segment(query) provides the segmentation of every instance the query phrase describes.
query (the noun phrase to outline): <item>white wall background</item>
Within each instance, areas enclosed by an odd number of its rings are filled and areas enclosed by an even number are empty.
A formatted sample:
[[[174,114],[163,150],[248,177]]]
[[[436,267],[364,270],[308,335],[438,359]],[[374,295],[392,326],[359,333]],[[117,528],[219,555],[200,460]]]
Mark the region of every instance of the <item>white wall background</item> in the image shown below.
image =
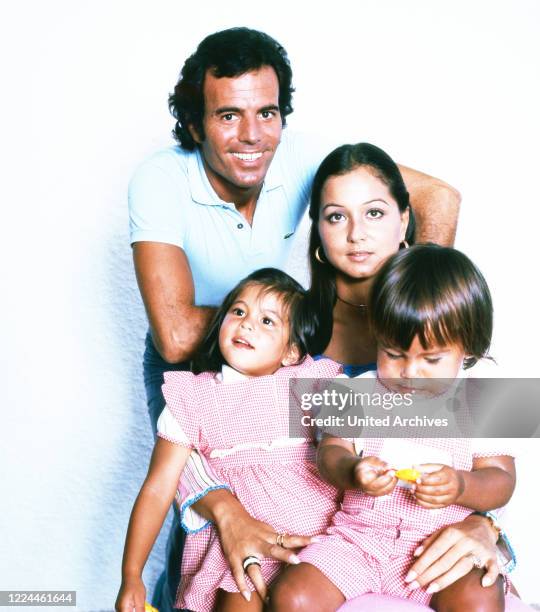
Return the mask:
[[[126,186],[134,167],[146,154],[171,143],[167,98],[183,61],[207,33],[237,24],[266,30],[288,48],[296,79],[295,114],[288,120],[291,128],[340,134],[344,141],[368,140],[381,146],[400,162],[444,178],[462,191],[463,203],[457,244],[480,265],[492,287],[496,311],[495,354],[505,375],[538,377],[538,307],[536,247],[539,239],[538,146],[540,139],[540,4],[535,0],[481,1],[380,0],[334,1],[321,7],[277,0],[272,3],[152,1],[28,1],[4,9],[0,35],[2,66],[2,266],[2,419],[0,520],[0,589],[77,589],[79,610],[112,610],[118,586],[123,539],[131,506],[145,472],[151,444],[140,369],[145,319],[134,278],[127,229]],[[540,601],[535,559],[540,538],[535,509],[538,499],[535,477],[540,445],[531,441],[525,460],[519,466],[521,481],[508,517],[522,565],[515,579],[527,601]],[[160,569],[159,546],[146,569],[147,584],[151,587]]]

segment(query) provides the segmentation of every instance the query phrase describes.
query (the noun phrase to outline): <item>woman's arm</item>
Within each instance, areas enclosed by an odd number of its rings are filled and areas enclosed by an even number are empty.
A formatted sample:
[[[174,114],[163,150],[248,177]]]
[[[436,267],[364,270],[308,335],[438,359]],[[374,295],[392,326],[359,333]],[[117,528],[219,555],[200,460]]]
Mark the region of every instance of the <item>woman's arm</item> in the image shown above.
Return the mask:
[[[142,572],[146,561],[163,523],[168,510],[174,498],[180,475],[192,449],[158,438],[154,448],[147,476],[136,499],[130,518],[125,545],[122,566],[122,583],[116,603],[116,611],[135,610],[144,610],[145,589],[142,580]]]
[[[454,242],[457,226],[461,197],[457,190],[443,181],[407,167],[398,165],[410,195],[410,199],[417,223],[416,242],[433,242],[445,246],[452,246]]]

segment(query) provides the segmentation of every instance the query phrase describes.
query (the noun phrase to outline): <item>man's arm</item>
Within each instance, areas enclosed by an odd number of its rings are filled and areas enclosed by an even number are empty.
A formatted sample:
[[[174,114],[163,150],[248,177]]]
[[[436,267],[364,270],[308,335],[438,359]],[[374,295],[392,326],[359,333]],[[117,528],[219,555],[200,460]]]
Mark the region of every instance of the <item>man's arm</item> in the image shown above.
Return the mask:
[[[458,191],[446,183],[440,180],[407,167],[399,165],[399,167],[410,195],[410,199],[417,223],[416,242],[433,242],[445,246],[452,246],[455,238],[461,197]]]
[[[133,256],[138,284],[145,306],[150,325],[155,346],[165,361],[173,364],[190,359],[198,346],[215,312],[215,308],[194,306],[194,287],[192,275],[188,260],[183,250],[178,246],[164,243],[143,241],[133,243]]]

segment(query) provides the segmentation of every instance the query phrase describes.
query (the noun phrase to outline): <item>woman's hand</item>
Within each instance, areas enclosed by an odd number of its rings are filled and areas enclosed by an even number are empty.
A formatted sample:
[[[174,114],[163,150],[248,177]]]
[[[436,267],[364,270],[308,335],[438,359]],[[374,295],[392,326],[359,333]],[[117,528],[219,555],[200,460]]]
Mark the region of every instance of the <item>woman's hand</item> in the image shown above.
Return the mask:
[[[285,563],[296,564],[300,562],[298,558],[290,549],[297,549],[305,546],[313,541],[311,537],[294,535],[285,535],[282,547],[277,544],[277,533],[272,527],[265,523],[254,519],[248,514],[239,502],[235,499],[235,505],[228,502],[226,511],[215,517],[215,523],[218,530],[223,551],[229,563],[235,581],[242,595],[249,601],[251,593],[247,584],[242,563],[244,559],[250,556],[255,556],[261,559],[265,557],[272,557]],[[253,564],[248,567],[247,572],[263,602],[267,595],[267,588],[258,565]]]
[[[145,612],[145,606],[146,590],[142,579],[139,577],[129,578],[123,579],[115,605],[116,612]]]
[[[397,483],[397,479],[395,475],[395,471],[390,469],[387,463],[376,457],[369,456],[358,461],[354,467],[354,483],[365,493],[372,496],[382,496],[392,493]]]
[[[408,574],[405,579],[411,589],[428,585],[429,592],[438,592],[468,573],[473,567],[476,560],[480,561],[487,572],[482,579],[482,586],[489,586],[494,583],[500,571],[497,559],[496,546],[498,534],[486,517],[475,515],[471,515],[461,522],[441,529],[427,538],[415,552],[415,556],[419,557],[412,565]]]

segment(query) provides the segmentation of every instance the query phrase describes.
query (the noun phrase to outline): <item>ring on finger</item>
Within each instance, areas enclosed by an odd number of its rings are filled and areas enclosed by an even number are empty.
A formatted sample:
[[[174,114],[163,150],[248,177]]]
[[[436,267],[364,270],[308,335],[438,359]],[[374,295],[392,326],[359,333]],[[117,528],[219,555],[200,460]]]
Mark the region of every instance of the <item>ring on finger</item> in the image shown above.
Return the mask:
[[[474,567],[479,569],[484,567],[485,564],[482,561],[480,557],[472,553],[470,553],[466,556],[470,557]]]
[[[248,567],[252,565],[256,565],[261,566],[261,564],[259,558],[254,555],[251,555],[243,559],[242,564],[244,571],[245,572],[246,572]]]
[[[278,533],[276,539],[276,544],[281,547],[284,547],[284,538],[288,535],[285,533]]]

